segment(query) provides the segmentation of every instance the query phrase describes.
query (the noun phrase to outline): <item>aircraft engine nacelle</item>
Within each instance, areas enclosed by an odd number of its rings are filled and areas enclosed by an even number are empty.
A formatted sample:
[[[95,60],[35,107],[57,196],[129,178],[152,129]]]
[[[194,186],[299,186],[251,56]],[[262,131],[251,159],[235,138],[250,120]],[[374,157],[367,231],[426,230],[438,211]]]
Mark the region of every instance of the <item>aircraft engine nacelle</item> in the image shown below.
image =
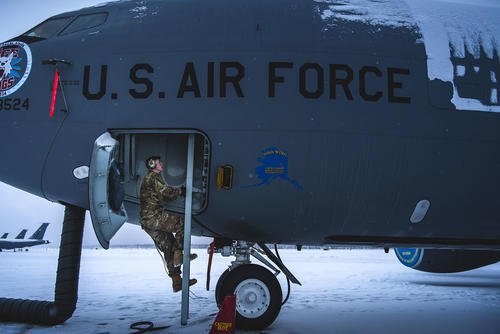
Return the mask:
[[[444,249],[403,248],[395,248],[395,252],[400,262],[406,266],[420,271],[436,273],[450,273],[466,271],[478,268],[495,263],[500,261],[500,252],[481,250],[466,250]]]

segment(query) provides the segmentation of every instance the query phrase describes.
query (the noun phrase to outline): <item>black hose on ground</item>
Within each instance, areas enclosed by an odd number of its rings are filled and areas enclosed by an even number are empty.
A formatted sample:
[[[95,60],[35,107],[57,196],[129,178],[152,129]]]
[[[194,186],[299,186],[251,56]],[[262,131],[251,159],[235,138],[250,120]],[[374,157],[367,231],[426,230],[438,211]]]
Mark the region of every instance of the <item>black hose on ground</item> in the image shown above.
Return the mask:
[[[0,298],[0,321],[50,325],[60,324],[70,318],[75,310],[78,296],[78,286],[83,230],[85,215],[85,210],[76,206],[67,205],[65,211],[59,251],[58,265],[55,289],[55,302],[20,299],[4,298]]]

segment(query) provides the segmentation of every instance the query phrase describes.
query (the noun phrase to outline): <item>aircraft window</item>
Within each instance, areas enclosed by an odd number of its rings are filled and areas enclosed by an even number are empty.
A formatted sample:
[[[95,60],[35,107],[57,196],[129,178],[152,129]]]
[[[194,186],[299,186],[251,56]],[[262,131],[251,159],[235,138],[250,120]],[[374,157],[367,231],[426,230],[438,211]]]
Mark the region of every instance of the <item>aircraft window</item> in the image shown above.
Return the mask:
[[[37,26],[26,33],[24,35],[32,37],[45,38],[45,39],[53,37],[57,33],[73,18],[71,17],[62,17],[60,18],[56,18],[47,20]]]
[[[97,13],[95,14],[90,14],[78,16],[71,24],[62,31],[60,35],[64,35],[84,30],[96,27],[102,25],[106,21],[108,14],[106,13]]]

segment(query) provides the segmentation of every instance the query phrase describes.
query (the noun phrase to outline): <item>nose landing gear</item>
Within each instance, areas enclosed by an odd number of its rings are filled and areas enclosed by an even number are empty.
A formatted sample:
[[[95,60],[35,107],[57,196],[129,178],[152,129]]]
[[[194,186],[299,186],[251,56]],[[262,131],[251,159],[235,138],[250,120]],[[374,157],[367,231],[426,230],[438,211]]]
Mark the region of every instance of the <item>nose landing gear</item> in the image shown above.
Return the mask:
[[[217,283],[215,294],[217,305],[221,306],[225,296],[232,294],[236,294],[236,327],[242,329],[263,329],[269,326],[276,318],[281,310],[282,302],[282,292],[281,287],[275,275],[277,275],[281,272],[262,256],[260,251],[253,247],[253,245],[243,241],[236,241],[231,246],[227,246],[220,250],[223,256],[236,256],[236,260],[232,262],[230,268],[223,272]],[[293,276],[279,259],[275,257],[265,245],[259,244],[260,248],[264,250],[262,253],[267,255],[281,270],[292,282],[300,284],[297,279]],[[275,271],[275,274],[261,265],[250,264],[250,254]]]
[[[281,308],[282,294],[281,287],[275,276],[268,270],[262,266],[251,264],[246,264],[237,267],[227,273],[221,284],[220,296],[225,296],[229,294],[236,294],[236,327],[244,329],[262,329],[267,327],[275,320],[279,313]]]

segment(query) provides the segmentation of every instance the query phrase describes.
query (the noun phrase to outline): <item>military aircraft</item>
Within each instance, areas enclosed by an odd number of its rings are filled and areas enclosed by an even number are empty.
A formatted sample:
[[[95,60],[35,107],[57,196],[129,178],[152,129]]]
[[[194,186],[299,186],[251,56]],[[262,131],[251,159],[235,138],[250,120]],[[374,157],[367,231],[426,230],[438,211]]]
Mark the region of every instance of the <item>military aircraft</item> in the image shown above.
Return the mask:
[[[27,231],[26,229],[23,229],[15,238],[14,240],[17,241],[20,239],[24,239],[25,235],[26,235]],[[1,238],[2,239],[7,239],[8,233],[4,233]],[[1,245],[1,243],[4,241],[0,241],[0,246]],[[2,251],[2,248],[0,247],[0,251]]]
[[[341,244],[396,248],[399,261],[413,268],[435,272],[452,272],[480,267],[500,260],[500,149],[499,58],[498,5],[452,4],[458,15],[448,15],[451,4],[437,1],[301,0],[243,1],[153,0],[110,3],[53,16],[24,34],[0,44],[0,132],[3,139],[0,155],[10,158],[0,164],[0,181],[66,206],[58,274],[55,302],[41,305],[38,313],[29,309],[33,304],[0,299],[0,309],[17,310],[0,315],[2,319],[52,324],[67,320],[75,309],[84,211],[89,210],[98,240],[105,249],[123,222],[139,224],[139,189],[146,170],[144,159],[159,154],[166,163],[164,178],[172,187],[187,185],[192,195],[192,235],[215,237],[214,251],[237,258],[218,280],[215,294],[218,304],[226,294],[237,294],[237,327],[265,328],[279,315],[283,293],[273,272],[250,261],[251,255],[295,283],[300,282],[265,244],[318,245]],[[192,186],[187,180],[190,137],[194,140],[193,177]],[[181,199],[165,206],[172,212],[184,214],[185,203]],[[75,284],[62,286],[59,280],[72,280]]]
[[[0,241],[0,251],[3,249],[16,249],[30,247],[37,245],[46,244],[50,242],[47,240],[43,240],[44,235],[49,223],[42,223],[41,225],[28,239],[24,239],[25,234],[28,231],[24,229],[15,239],[9,239],[2,237]]]

